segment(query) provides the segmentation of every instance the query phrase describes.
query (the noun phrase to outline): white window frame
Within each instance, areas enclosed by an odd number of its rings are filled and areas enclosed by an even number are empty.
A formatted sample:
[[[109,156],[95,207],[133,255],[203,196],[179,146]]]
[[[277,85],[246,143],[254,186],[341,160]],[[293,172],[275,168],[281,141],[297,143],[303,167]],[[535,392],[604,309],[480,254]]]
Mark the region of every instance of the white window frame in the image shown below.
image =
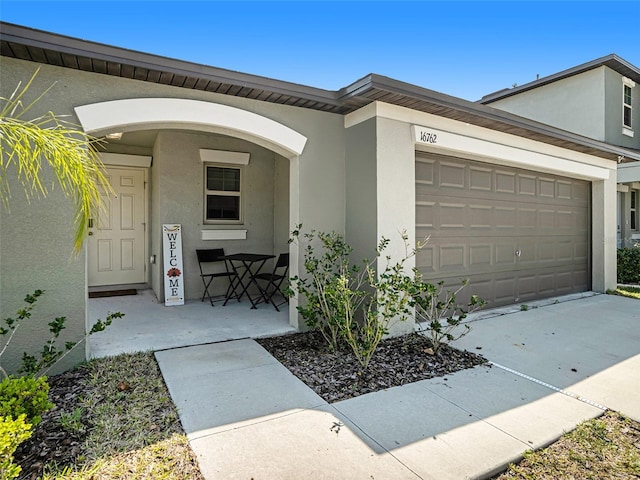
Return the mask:
[[[243,166],[232,164],[209,163],[205,161],[203,172],[203,220],[204,224],[214,225],[217,224],[243,224],[243,208],[244,174],[244,170]],[[235,197],[239,197],[239,219],[207,219],[207,197],[211,195]],[[238,170],[240,175],[240,189],[238,192],[232,191],[207,190],[207,169],[211,167]]]
[[[623,88],[622,89],[622,134],[633,137],[634,136],[633,127],[633,89],[635,86],[635,82],[627,77],[622,77]],[[625,112],[629,111],[629,124],[625,124]],[[627,88],[631,98],[628,104],[626,100],[626,96]]]
[[[629,194],[630,196],[630,229],[633,231],[640,231],[640,219],[638,213],[640,209],[640,190],[635,190],[631,189]],[[635,204],[633,203],[635,199]]]

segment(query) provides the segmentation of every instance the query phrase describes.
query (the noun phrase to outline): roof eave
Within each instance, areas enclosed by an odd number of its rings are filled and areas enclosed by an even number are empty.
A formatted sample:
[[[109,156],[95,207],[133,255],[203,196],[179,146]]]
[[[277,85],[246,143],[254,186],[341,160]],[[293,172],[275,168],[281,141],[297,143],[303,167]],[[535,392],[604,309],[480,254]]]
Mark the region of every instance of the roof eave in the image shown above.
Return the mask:
[[[484,96],[476,103],[487,104],[537,88],[599,67],[606,66],[621,74],[637,82],[640,82],[640,69],[622,58],[613,53],[605,56],[542,78],[533,81],[516,87],[503,89]]]

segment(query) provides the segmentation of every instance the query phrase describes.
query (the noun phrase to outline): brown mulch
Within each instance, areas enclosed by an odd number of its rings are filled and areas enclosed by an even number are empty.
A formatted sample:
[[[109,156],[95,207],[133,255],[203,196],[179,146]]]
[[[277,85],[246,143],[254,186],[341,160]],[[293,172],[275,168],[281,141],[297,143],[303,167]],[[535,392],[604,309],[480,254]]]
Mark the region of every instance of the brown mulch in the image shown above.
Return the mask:
[[[14,456],[16,463],[22,466],[22,471],[18,478],[20,480],[26,479],[33,480],[40,477],[44,465],[51,462],[55,462],[61,466],[73,465],[79,456],[83,454],[83,444],[90,426],[86,410],[83,411],[80,418],[83,428],[68,430],[62,428],[60,420],[62,415],[71,415],[80,405],[81,399],[85,397],[92,388],[87,380],[89,375],[89,371],[85,366],[48,378],[50,387],[49,396],[50,401],[56,405],[42,415],[42,422],[35,428],[31,437],[26,441],[19,445]]]
[[[454,372],[487,363],[486,359],[477,353],[457,350],[444,344],[437,355],[433,355],[431,342],[422,335],[412,334],[386,339],[381,342],[366,369],[361,368],[352,352],[347,347],[337,351],[330,351],[321,335],[317,332],[307,332],[256,340],[294,374],[326,401],[332,403],[365,394],[426,379],[445,376]]]

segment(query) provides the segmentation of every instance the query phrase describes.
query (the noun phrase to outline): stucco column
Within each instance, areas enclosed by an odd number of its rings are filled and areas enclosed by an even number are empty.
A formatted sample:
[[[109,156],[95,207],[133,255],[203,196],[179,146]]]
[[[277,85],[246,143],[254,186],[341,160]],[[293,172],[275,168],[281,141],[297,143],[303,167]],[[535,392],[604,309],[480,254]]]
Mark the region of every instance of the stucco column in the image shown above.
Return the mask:
[[[617,180],[616,169],[611,169],[609,179],[593,181],[592,186],[592,291],[604,293],[608,289],[615,289],[617,285],[617,241],[616,237],[617,223],[616,203],[617,199]]]
[[[402,259],[406,254],[405,246],[401,238],[401,232],[406,231],[412,249],[415,238],[415,146],[412,138],[411,127],[409,123],[378,117],[376,134],[377,154],[377,239],[384,237],[390,240],[389,246],[385,253],[391,256],[392,262]],[[413,331],[413,320],[396,323],[390,330],[390,335],[397,335]],[[408,274],[415,265],[415,260],[412,256],[406,263],[406,270]],[[387,263],[384,255],[378,261],[378,268],[381,272]]]

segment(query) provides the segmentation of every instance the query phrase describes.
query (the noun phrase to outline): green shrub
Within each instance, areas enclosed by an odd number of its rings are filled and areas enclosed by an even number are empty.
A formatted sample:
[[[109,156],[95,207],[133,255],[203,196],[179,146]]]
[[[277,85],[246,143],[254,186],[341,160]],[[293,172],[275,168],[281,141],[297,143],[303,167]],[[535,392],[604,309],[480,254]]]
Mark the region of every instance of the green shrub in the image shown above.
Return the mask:
[[[16,418],[0,416],[0,479],[5,480],[16,478],[21,471],[21,467],[13,463],[13,456],[19,444],[28,439],[31,435],[31,425],[26,422],[26,417],[23,413]]]
[[[49,386],[45,377],[36,378],[29,376],[24,377],[9,377],[0,382],[0,416],[16,419],[21,415],[25,415],[28,422],[34,425],[39,424],[42,418],[41,415],[54,406],[48,400]]]
[[[640,247],[636,246],[637,247],[626,247],[617,250],[617,279],[618,283],[625,283],[630,284],[640,283]]]
[[[120,312],[108,313],[105,320],[98,319],[89,332],[78,342],[66,341],[63,348],[58,344],[61,343],[60,335],[66,327],[66,317],[57,317],[52,321],[48,325],[51,336],[42,347],[41,351],[36,356],[23,351],[22,366],[18,369],[18,373],[34,376],[44,375],[54,365],[68,354],[90,335],[105,330],[112,322],[113,318],[121,318],[125,315]],[[24,299],[25,306],[18,310],[15,317],[8,317],[3,320],[6,326],[0,325],[0,337],[8,336],[0,351],[0,360],[16,334],[23,320],[29,319],[39,297],[44,294],[44,290],[35,290],[33,294],[26,295]],[[0,364],[0,372],[5,377],[9,376]]]
[[[461,323],[468,314],[483,307],[487,302],[475,295],[471,296],[469,302],[465,305],[461,305],[457,302],[456,295],[467,285],[468,281],[464,279],[456,290],[445,289],[444,282],[440,282],[436,285],[423,281],[420,273],[416,271],[416,277],[414,281],[412,294],[416,317],[418,331],[426,335],[432,343],[433,353],[437,355],[442,345],[461,338],[470,331],[470,325]]]
[[[378,345],[393,323],[405,320],[411,313],[411,298],[409,292],[411,278],[403,272],[405,261],[416,252],[409,252],[407,235],[403,234],[406,252],[405,257],[394,264],[389,256],[384,257],[387,263],[381,272],[377,272],[378,259],[389,244],[389,240],[382,238],[378,245],[374,260],[362,260],[361,265],[350,261],[351,248],[339,233],[312,232],[302,235],[306,244],[304,251],[304,264],[307,276],[291,278],[291,289],[298,292],[303,298],[298,310],[308,326],[320,332],[332,350],[338,349],[341,343],[346,343],[352,350],[362,369],[367,367]],[[298,242],[301,234],[299,226],[292,234],[291,242]]]

